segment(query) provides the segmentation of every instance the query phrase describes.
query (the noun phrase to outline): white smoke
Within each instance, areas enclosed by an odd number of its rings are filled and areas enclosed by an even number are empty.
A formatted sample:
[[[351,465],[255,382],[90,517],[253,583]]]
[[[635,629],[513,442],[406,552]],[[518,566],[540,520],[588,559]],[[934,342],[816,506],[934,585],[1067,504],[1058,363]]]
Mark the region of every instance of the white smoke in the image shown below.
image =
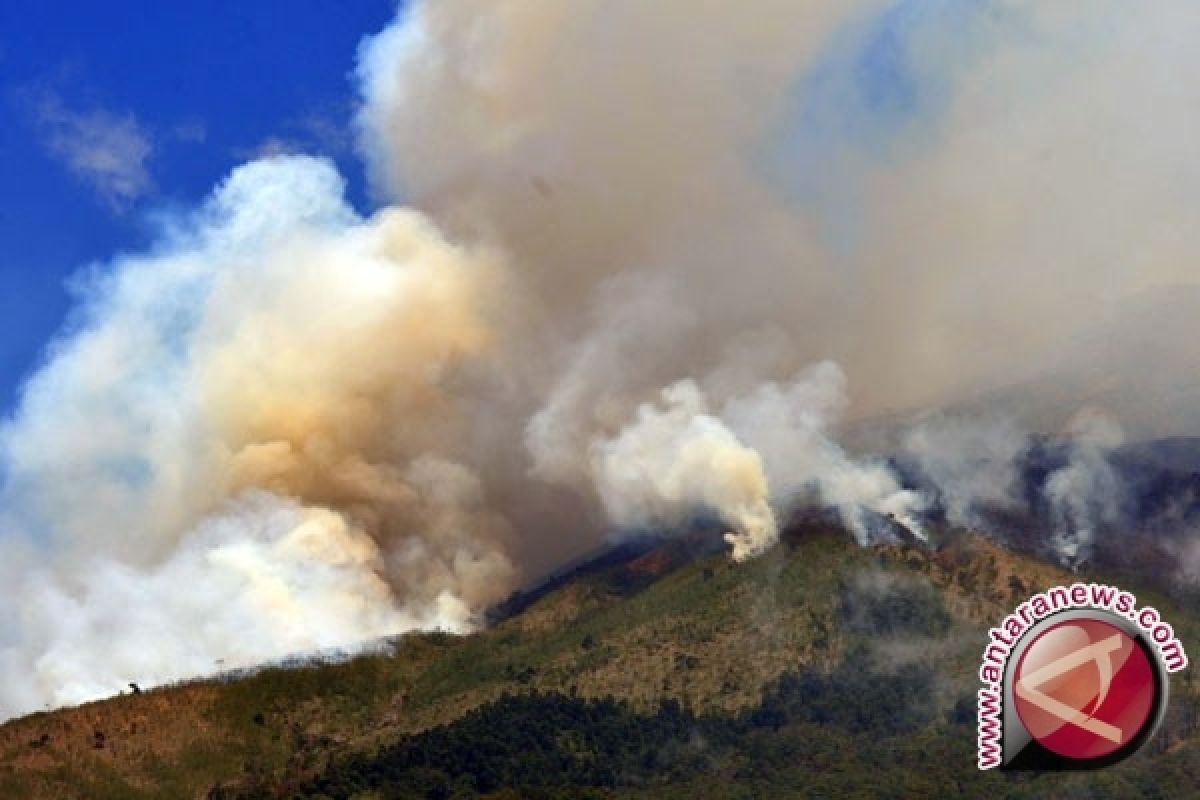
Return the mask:
[[[11,712],[49,703],[75,702],[116,690],[130,680],[159,683],[213,670],[218,660],[233,668],[298,651],[350,644],[414,628],[470,629],[479,611],[508,592],[516,574],[505,553],[508,522],[488,508],[479,478],[455,460],[457,414],[444,386],[457,366],[488,348],[482,298],[495,265],[490,257],[451,246],[419,213],[391,209],[361,220],[341,201],[341,180],[326,162],[302,158],[276,158],[240,167],[199,212],[164,234],[163,244],[150,256],[123,258],[93,276],[74,323],[25,390],[19,414],[2,428],[5,550],[34,563],[11,578],[0,652],[5,687],[0,708]]]
[[[983,524],[982,512],[1013,509],[1019,506],[1020,458],[1029,444],[1029,433],[1010,418],[1001,416],[934,415],[916,422],[905,434],[902,445],[903,452],[913,459],[937,490],[937,500],[951,524],[964,527],[977,527]]]
[[[99,554],[76,574],[37,569],[12,587],[24,635],[20,643],[4,650],[1,663],[5,679],[0,696],[4,708],[26,708],[31,696],[52,705],[77,703],[110,693],[134,679],[148,685],[216,671],[224,666],[253,665],[291,653],[302,653],[361,642],[417,627],[469,628],[470,615],[461,601],[447,591],[422,607],[399,609],[384,576],[384,558],[373,539],[333,511],[305,508],[269,493],[249,493],[191,530],[164,562],[142,568]]]
[[[739,561],[760,554],[777,541],[778,527],[770,505],[767,481],[759,455],[741,444],[722,421],[708,413],[705,400],[694,383],[687,380],[662,391],[662,408],[647,404],[638,408],[635,420],[612,439],[596,439],[591,446],[592,467],[598,491],[610,518],[618,525],[643,525],[669,529],[679,526],[691,514],[708,508],[719,513],[723,521],[734,528],[726,537],[731,544],[733,559]]]
[[[1035,434],[1008,417],[935,414],[919,421],[903,435],[903,452],[921,471],[924,481],[936,488],[936,503],[952,525],[988,529],[990,514],[1027,511],[1024,486],[1031,453],[1035,452]],[[1098,528],[1121,521],[1126,493],[1110,457],[1124,442],[1124,433],[1114,418],[1094,408],[1085,407],[1074,415],[1059,435],[1046,440],[1044,457],[1061,455],[1062,462],[1043,477],[1036,488],[1046,506],[1053,531],[1048,543],[1057,558],[1067,566],[1077,566],[1089,557]]]
[[[877,461],[857,462],[831,439],[831,430],[846,404],[844,373],[831,362],[822,362],[802,371],[788,383],[761,383],[746,394],[729,397],[718,411],[710,411],[708,399],[693,381],[682,381],[662,390],[662,407],[645,403],[637,409],[634,420],[612,437],[594,439],[591,446],[591,476],[610,518],[618,525],[677,527],[699,509],[713,510],[734,529],[728,536],[736,560],[758,555],[778,538],[777,517],[802,508],[835,509],[848,529],[865,545],[872,531],[871,514],[897,522],[919,537],[924,535],[918,516],[928,503],[920,493],[902,487],[888,465]]]
[[[1054,547],[1065,564],[1074,565],[1089,555],[1097,524],[1115,522],[1120,516],[1123,494],[1121,485],[1108,459],[1109,452],[1124,442],[1123,431],[1113,419],[1094,409],[1083,409],[1071,420],[1065,433],[1068,438],[1068,459],[1066,464],[1047,476],[1043,492],[1050,505],[1055,526]]]
[[[903,488],[889,466],[877,460],[855,461],[832,438],[833,428],[847,407],[846,376],[836,364],[826,361],[805,369],[787,383],[768,382],[755,387],[749,394],[729,398],[721,415],[741,439],[762,455],[777,507],[784,509],[808,505],[837,509],[844,523],[864,544],[868,541],[871,527],[868,512],[892,519],[922,539],[924,535],[917,515],[928,503],[919,493]]]

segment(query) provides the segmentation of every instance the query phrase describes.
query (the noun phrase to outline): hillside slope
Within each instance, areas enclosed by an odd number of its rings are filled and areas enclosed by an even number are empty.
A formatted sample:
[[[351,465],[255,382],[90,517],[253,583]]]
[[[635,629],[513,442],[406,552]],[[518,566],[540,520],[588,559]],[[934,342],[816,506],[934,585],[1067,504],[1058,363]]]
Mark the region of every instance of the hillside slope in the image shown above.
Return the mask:
[[[1156,742],[1132,760],[1102,774],[1032,779],[977,774],[973,763],[975,673],[986,627],[1029,593],[1075,577],[971,534],[947,535],[938,549],[898,544],[859,549],[842,532],[809,525],[792,530],[781,545],[760,559],[739,565],[686,539],[585,569],[510,607],[511,614],[471,637],[425,634],[399,637],[385,650],[341,663],[265,669],[248,677],[193,682],[15,720],[0,727],[0,796],[33,798],[332,797],[470,797],[515,788],[540,796],[817,796],[822,797],[919,796],[949,783],[1014,796],[1064,797],[1087,786],[1105,796],[1177,796],[1178,780],[1200,765],[1195,694],[1188,679],[1175,679],[1171,718]],[[1200,616],[1141,585],[1138,598],[1163,608],[1185,644],[1198,640]],[[511,753],[502,742],[524,742]]]

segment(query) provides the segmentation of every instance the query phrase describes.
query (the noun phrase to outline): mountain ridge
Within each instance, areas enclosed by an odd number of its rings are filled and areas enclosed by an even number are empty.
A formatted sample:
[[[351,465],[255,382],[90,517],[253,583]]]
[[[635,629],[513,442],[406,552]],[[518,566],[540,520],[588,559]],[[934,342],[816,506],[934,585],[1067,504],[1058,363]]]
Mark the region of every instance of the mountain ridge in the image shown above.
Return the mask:
[[[971,702],[986,629],[1032,592],[1083,576],[1004,548],[978,533],[940,531],[932,548],[903,542],[860,548],[837,528],[809,522],[789,527],[778,547],[752,562],[738,565],[698,544],[711,540],[710,531],[581,565],[550,588],[480,632],[465,636],[431,633],[398,636],[389,650],[330,664],[267,668],[248,676],[201,680],[16,719],[0,726],[0,795],[15,797],[147,798],[164,797],[418,796],[407,794],[320,795],[321,781],[441,730],[443,740],[478,715],[516,713],[505,697],[561,697],[572,713],[609,700],[618,703],[625,725],[648,725],[673,703],[699,727],[728,732],[737,721],[756,743],[763,735],[752,721],[797,676],[832,681],[817,684],[816,708],[841,691],[837,676],[860,663],[880,682],[906,668],[932,680],[925,726],[913,731],[944,747],[953,732],[955,774],[971,777]],[[1164,611],[1185,644],[1200,634],[1200,616],[1194,608],[1182,609],[1150,586],[1127,586]],[[1172,746],[1189,758],[1198,755],[1192,729],[1177,728]],[[1194,700],[1189,684],[1180,696]]]

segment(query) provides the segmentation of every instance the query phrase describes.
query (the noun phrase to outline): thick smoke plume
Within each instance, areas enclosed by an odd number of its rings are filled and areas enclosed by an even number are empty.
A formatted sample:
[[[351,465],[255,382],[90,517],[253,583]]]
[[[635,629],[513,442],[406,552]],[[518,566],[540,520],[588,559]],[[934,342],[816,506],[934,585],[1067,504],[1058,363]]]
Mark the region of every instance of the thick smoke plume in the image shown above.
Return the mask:
[[[683,382],[662,391],[663,409],[647,404],[638,409],[635,421],[610,440],[596,440],[592,446],[594,480],[609,516],[616,524],[651,525],[661,528],[678,527],[688,515],[707,508],[716,510],[734,530],[727,535],[737,562],[761,553],[778,539],[777,521],[769,505],[769,489],[760,456],[742,444],[721,420],[709,414],[703,397],[693,383]]]
[[[828,435],[845,404],[844,376],[835,364],[823,362],[805,370],[788,383],[763,382],[747,394],[729,397],[720,411],[712,410],[697,384],[686,379],[661,391],[661,406],[647,403],[637,409],[635,419],[612,438],[596,438],[590,443],[592,478],[611,520],[619,525],[677,528],[698,510],[714,510],[733,530],[727,536],[735,561],[760,554],[778,539],[778,517],[797,507],[836,509],[846,527],[864,544],[869,540],[873,519],[887,518],[922,536],[918,515],[927,502],[919,492],[901,487],[896,476],[883,463],[855,462]]]
[[[151,682],[389,634],[415,627],[469,628],[475,611],[502,597],[514,572],[502,544],[510,534],[503,517],[489,510],[478,475],[455,460],[462,422],[448,387],[461,363],[484,354],[493,344],[482,314],[497,268],[487,254],[452,245],[418,212],[390,209],[361,220],[342,202],[340,178],[324,162],[295,158],[261,162],[242,167],[152,255],[122,259],[92,280],[73,326],[26,388],[20,412],[4,432],[6,525],[30,532],[33,568],[9,577],[16,601],[4,652],[6,705],[18,708],[31,695],[57,703],[81,700],[122,685],[133,674]]]
[[[898,525],[921,537],[931,515],[964,525],[1031,503],[1050,507],[1061,556],[1078,560],[1111,514],[1116,423],[1132,438],[1195,432],[1200,338],[1186,334],[1200,304],[1191,238],[1200,179],[1193,151],[1200,9],[1180,1],[1139,8],[1116,3],[764,0],[747,7],[679,0],[433,0],[413,3],[361,48],[359,134],[382,207],[366,217],[347,206],[336,170],[322,158],[276,157],[238,167],[197,211],[167,218],[156,247],[84,271],[78,308],[0,433],[2,569],[8,612],[0,626],[0,712],[98,697],[133,680],[148,684],[418,628],[470,629],[490,603],[618,529],[682,527],[696,514],[720,518],[737,560],[764,551],[796,508],[834,512],[861,542]],[[1031,492],[1020,468],[1036,432],[1064,435],[1068,452]],[[837,443],[845,429],[859,432],[855,449]]]

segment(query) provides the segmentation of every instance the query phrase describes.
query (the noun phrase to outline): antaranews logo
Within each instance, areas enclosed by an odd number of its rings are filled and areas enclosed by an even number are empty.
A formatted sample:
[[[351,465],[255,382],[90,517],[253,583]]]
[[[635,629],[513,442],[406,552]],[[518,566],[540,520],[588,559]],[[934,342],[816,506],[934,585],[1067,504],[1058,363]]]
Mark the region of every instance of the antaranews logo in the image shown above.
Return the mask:
[[[1166,711],[1169,674],[1186,668],[1189,660],[1173,629],[1152,606],[1139,608],[1134,594],[1108,585],[1075,583],[1036,594],[991,629],[979,673],[983,686],[978,695],[978,764],[980,769],[1070,770],[1099,768],[1118,762],[1135,752],[1151,737]]]

